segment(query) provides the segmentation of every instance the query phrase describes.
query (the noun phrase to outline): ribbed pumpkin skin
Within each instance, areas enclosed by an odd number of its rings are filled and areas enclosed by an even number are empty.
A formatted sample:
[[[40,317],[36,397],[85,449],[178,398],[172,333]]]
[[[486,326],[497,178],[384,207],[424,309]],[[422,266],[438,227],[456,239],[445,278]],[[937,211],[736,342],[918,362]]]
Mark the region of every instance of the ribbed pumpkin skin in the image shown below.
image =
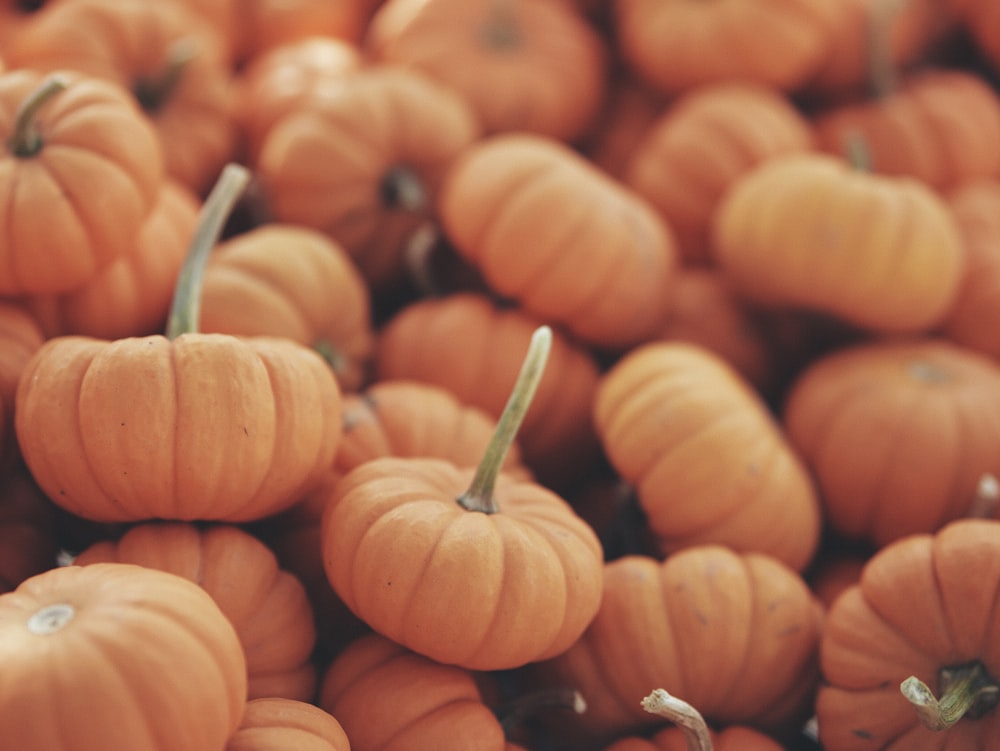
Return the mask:
[[[652,123],[631,152],[622,179],[661,214],[674,233],[680,254],[688,262],[711,263],[710,219],[723,194],[736,177],[772,156],[812,150],[814,138],[810,124],[781,93],[768,86],[726,81],[700,87],[675,101]]]
[[[219,751],[239,723],[246,699],[246,671],[242,649],[233,628],[205,591],[181,577],[133,565],[108,563],[84,567],[72,566],[55,568],[23,582],[17,590],[0,596],[0,651],[4,667],[0,680],[0,733],[8,747],[28,751],[169,751]],[[74,618],[60,630],[46,634],[31,633],[28,620],[45,607],[67,604],[75,610]]]
[[[478,268],[491,288],[502,296],[516,300],[530,315],[561,325],[589,343],[606,350],[624,348],[648,338],[664,319],[677,253],[672,233],[646,201],[612,180],[562,144],[539,136],[518,133],[495,136],[469,147],[447,172],[437,210],[446,234],[464,256]]]
[[[1000,361],[1000,332],[994,324],[1000,314],[1000,179],[983,179],[968,182],[947,194],[948,204],[954,216],[965,245],[967,256],[966,270],[956,300],[941,326],[944,335],[962,345],[990,356]]]
[[[713,751],[784,751],[783,747],[768,736],[755,730],[740,726],[732,726],[719,731],[709,731],[713,746]],[[680,728],[668,727],[658,732],[649,739],[635,738],[626,738],[607,746],[604,751],[689,751],[685,735]]]
[[[783,421],[789,439],[814,473],[830,528],[850,537],[864,539],[880,546],[907,534],[931,532],[968,511],[983,473],[1000,474],[1000,368],[993,360],[946,341],[930,339],[899,342],[871,342],[833,352],[812,363],[792,384],[784,408]]]
[[[842,13],[838,5],[816,0],[783,0],[765,3],[748,0],[703,3],[684,0],[619,0],[613,4],[616,41],[627,64],[663,93],[675,94],[723,80],[740,80],[759,83],[784,91],[793,90],[804,82],[821,62],[839,27]]]
[[[739,293],[765,306],[803,309],[822,313],[855,326],[882,333],[915,333],[938,325],[955,299],[965,264],[964,248],[956,224],[942,198],[917,180],[856,171],[838,157],[815,153],[777,156],[741,177],[724,197],[712,222],[716,261]]]
[[[634,487],[651,528],[664,552],[709,542],[728,545],[737,550],[770,553],[797,571],[803,569],[813,556],[819,542],[820,520],[819,502],[809,474],[758,393],[721,358],[700,346],[681,342],[657,342],[632,350],[604,375],[594,401],[594,421],[609,460],[619,474]]]
[[[465,102],[452,91],[421,74],[396,66],[377,66],[355,72],[302,107],[274,123],[263,143],[255,166],[270,213],[275,221],[301,225],[324,231],[346,248],[372,286],[388,285],[400,273],[405,245],[435,202],[441,179],[454,158],[479,136],[479,126]],[[392,195],[393,170],[403,169],[417,178],[426,204],[412,211]]]
[[[89,565],[99,562],[129,563],[172,573],[192,581],[206,590],[233,625],[243,647],[247,662],[249,699],[272,696],[311,701],[316,687],[316,670],[310,659],[316,636],[312,610],[302,584],[291,574],[279,569],[275,555],[263,543],[237,527],[222,525],[203,528],[184,523],[138,524],[117,540],[98,542],[78,554],[74,561],[77,565]]]
[[[350,738],[352,751],[405,751],[409,749],[435,749],[441,751],[501,751],[506,747],[503,730],[490,708],[485,706],[473,675],[465,670],[428,660],[379,635],[366,635],[348,646],[332,663],[323,678],[318,704],[338,719]]]
[[[993,520],[959,520],[932,534],[915,535],[893,543],[876,553],[864,569],[860,583],[845,591],[829,612],[820,648],[823,677],[816,704],[820,741],[826,751],[910,751],[915,748],[930,751],[989,751],[1000,736],[1000,713],[994,708],[979,719],[963,719],[945,732],[924,728],[912,706],[901,696],[899,684],[912,674],[936,691],[939,669],[979,660],[994,679],[1000,674],[1000,624],[994,612],[1000,586],[1000,524]]]
[[[458,92],[474,112],[485,133],[516,132],[534,133],[565,142],[579,137],[594,118],[606,91],[607,49],[602,37],[569,4],[513,0],[498,5],[490,0],[390,0],[377,7],[362,43],[367,54],[378,62],[410,67]]]
[[[65,73],[70,85],[48,101],[36,117],[37,127],[45,134],[42,148],[30,159],[17,158],[6,148],[0,158],[0,204],[17,208],[0,216],[0,294],[15,295],[65,291],[88,281],[102,268],[133,248],[136,234],[156,202],[164,172],[162,149],[155,131],[127,91],[116,85],[74,73]],[[7,71],[0,78],[0,137],[5,143],[11,135],[18,106],[46,80],[41,72],[25,69]],[[71,200],[56,200],[61,193]]]
[[[386,457],[368,461],[345,476],[334,487],[322,519],[322,546],[328,579],[345,604],[376,631],[433,660],[477,670],[512,668],[561,653],[581,635],[600,604],[602,551],[595,533],[562,499],[542,486],[500,474],[494,497],[501,511],[490,514],[466,510],[455,500],[468,489],[474,472],[439,459]]]
[[[572,686],[587,699],[588,711],[572,719],[572,727],[590,742],[654,728],[664,721],[642,710],[639,701],[657,686],[695,706],[710,724],[745,724],[767,729],[783,726],[808,711],[818,674],[816,663],[823,613],[800,576],[769,556],[758,554],[739,555],[724,546],[706,545],[679,551],[662,562],[645,556],[626,556],[605,564],[603,600],[599,612],[582,637],[567,652],[537,667],[544,685]]]
[[[332,461],[341,433],[340,392],[332,371],[316,353],[288,340],[260,338],[242,339],[222,334],[184,334],[171,341],[161,335],[110,342],[83,337],[61,337],[46,341],[26,367],[17,392],[15,425],[24,460],[44,491],[58,504],[79,516],[100,521],[135,521],[149,519],[249,521],[286,509],[323,476]]]
[[[319,231],[291,225],[266,224],[226,240],[213,249],[204,273],[199,330],[243,336],[269,336],[284,337],[316,349],[327,357],[344,391],[357,390],[365,380],[370,357],[374,348],[370,294],[363,277],[343,247]]]
[[[897,91],[876,99],[839,105],[815,118],[813,124],[818,149],[837,155],[845,155],[847,139],[860,136],[863,140],[872,171],[882,175],[910,176],[938,190],[952,189],[970,180],[1000,176],[1000,95],[978,74],[955,69],[931,69],[903,79]]]
[[[334,717],[314,704],[280,697],[262,697],[248,701],[240,726],[230,738],[224,751],[315,751],[351,751],[350,743],[343,729]]]

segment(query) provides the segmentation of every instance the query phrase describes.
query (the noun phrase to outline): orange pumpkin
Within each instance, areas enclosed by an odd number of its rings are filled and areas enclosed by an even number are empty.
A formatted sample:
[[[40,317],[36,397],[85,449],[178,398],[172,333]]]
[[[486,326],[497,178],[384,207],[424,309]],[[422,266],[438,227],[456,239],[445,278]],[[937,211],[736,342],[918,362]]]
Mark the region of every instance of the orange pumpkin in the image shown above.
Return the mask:
[[[425,298],[404,307],[381,328],[376,348],[374,372],[377,380],[407,379],[433,384],[449,390],[463,403],[479,407],[495,419],[500,416],[522,356],[539,321],[517,308],[500,306],[484,295],[461,291],[441,298]],[[595,357],[585,348],[556,329],[546,371],[518,437],[524,461],[544,484],[561,488],[579,483],[582,473],[599,454],[599,444],[590,418],[591,404],[600,374]]]
[[[238,726],[246,700],[246,667],[240,643],[229,621],[201,588],[179,576],[128,564],[106,563],[85,567],[75,566],[57,567],[24,581],[15,591],[0,595],[0,653],[5,667],[0,676],[0,733],[8,747],[29,751],[133,751],[137,748],[218,751]]]
[[[359,42],[374,6],[381,0],[235,0],[235,10],[233,52],[236,63],[244,63],[281,46],[315,36],[328,37],[354,42]]]
[[[968,182],[947,193],[946,197],[964,243],[967,257],[966,269],[955,301],[941,325],[941,333],[961,345],[1000,360],[1000,334],[992,324],[1000,313],[1000,179],[982,179]]]
[[[617,181],[611,179],[565,145],[550,138],[524,133],[497,134],[468,148],[448,170],[438,202],[438,217],[448,239],[478,269],[494,293],[516,302],[523,310],[545,322],[559,325],[591,345],[606,349],[622,349],[649,338],[665,317],[677,255],[672,233],[647,203]]]
[[[707,84],[734,80],[759,83],[784,91],[791,91],[802,85],[821,63],[839,28],[843,11],[840,3],[829,3],[822,0],[781,0],[764,4],[751,0],[736,0],[729,2],[692,3],[685,0],[620,0],[613,5],[613,19],[617,46],[626,63],[663,93],[676,94]]]
[[[661,214],[674,233],[681,256],[689,263],[710,263],[712,256],[709,229],[711,217],[722,196],[737,177],[773,156],[812,150],[814,137],[810,124],[785,95],[773,88],[759,84],[726,81],[702,86],[671,103],[650,126],[634,146],[622,177],[623,181],[644,198]]]
[[[38,319],[27,310],[26,306],[12,301],[0,301],[0,413],[2,417],[0,433],[0,467],[8,466],[19,453],[14,426],[14,408],[18,383],[24,368],[29,360],[45,341],[45,334]]]
[[[322,546],[327,575],[335,591],[354,613],[379,633],[432,660],[482,671],[513,668],[563,652],[579,637],[599,606],[602,551],[595,533],[562,498],[540,484],[504,474],[500,468],[539,381],[551,342],[551,329],[537,328],[510,397],[480,464],[473,470],[436,458],[376,458],[359,465],[335,484],[322,518]]]
[[[155,127],[164,153],[166,172],[200,195],[207,191],[235,150],[236,131],[232,113],[231,77],[216,31],[180,2],[152,3],[145,0],[76,0],[51,4],[37,16],[6,52],[10,65],[45,71],[70,69],[110,81],[132,92]]]
[[[662,722],[642,709],[641,701],[649,692],[649,685],[660,686],[696,706],[708,722],[721,725],[744,724],[769,732],[787,731],[808,715],[818,678],[818,651],[824,612],[800,576],[770,556],[755,553],[740,555],[723,546],[703,545],[680,551],[661,562],[646,556],[629,555],[604,564],[604,596],[597,615],[581,638],[564,654],[533,667],[541,685],[572,686],[586,698],[588,710],[562,728],[566,738],[584,738],[589,744],[607,743],[626,734],[656,728]]]
[[[55,508],[51,502],[40,490],[23,467],[16,466],[5,469],[0,481],[0,593],[11,591],[25,580],[55,566],[59,547],[57,537]]]
[[[91,280],[82,286],[59,294],[33,295],[23,299],[24,304],[35,318],[47,338],[76,334],[111,340],[131,336],[144,336],[163,329],[179,273],[198,219],[199,199],[190,189],[173,179],[163,181],[158,201],[140,229],[133,249],[106,266]]]
[[[25,366],[16,395],[15,427],[24,460],[43,489],[58,504],[75,514],[101,521],[128,521],[154,518],[241,521],[264,517],[289,507],[321,479],[333,459],[341,432],[340,391],[332,371],[315,351],[289,340],[263,337],[246,338],[197,332],[197,294],[188,276],[197,277],[231,207],[249,179],[249,172],[232,164],[208,199],[171,313],[167,336],[156,335],[111,341],[72,336],[49,339]]]
[[[232,526],[218,525],[199,528],[187,523],[150,523],[134,526],[118,539],[95,543],[77,555],[73,563],[84,566],[102,562],[127,563],[164,571],[183,577],[199,585],[210,595],[224,615],[232,622],[244,651],[248,674],[248,698],[283,697],[299,700],[312,700],[316,685],[316,669],[310,660],[316,636],[312,610],[302,584],[291,574],[280,569],[273,552],[250,534]]]
[[[965,250],[956,224],[942,197],[914,178],[874,174],[856,169],[836,156],[814,153],[778,156],[741,175],[724,197],[713,218],[712,232],[716,261],[739,294],[766,307],[814,311],[863,329],[883,333],[917,333],[939,324],[955,300],[965,265]]]
[[[700,346],[679,342],[656,342],[630,351],[603,376],[594,401],[594,422],[608,458],[621,477],[635,488],[640,505],[663,553],[705,543],[725,544],[740,552],[755,551],[770,554],[795,570],[803,570],[818,548],[821,515],[818,497],[809,473],[764,402],[754,389],[718,356]]]
[[[129,93],[113,83],[71,72],[50,77],[29,69],[13,69],[0,75],[0,134],[6,147],[0,154],[0,202],[11,209],[0,217],[0,294],[15,295],[66,291],[89,281],[101,269],[133,248],[136,236],[158,197],[163,174],[163,158],[158,136]]]
[[[465,102],[455,93],[419,73],[394,66],[369,67],[344,78],[341,85],[325,89],[323,95],[310,98],[308,105],[292,112],[272,125],[255,164],[268,210],[275,221],[302,225],[324,231],[346,248],[372,287],[390,288],[404,271],[402,259],[408,237],[423,223],[434,204],[441,179],[454,158],[480,135],[473,116]]]
[[[965,514],[976,496],[979,481],[984,474],[1000,475],[1000,456],[995,449],[1000,437],[1000,365],[988,358],[942,339],[920,339],[900,341],[872,341],[838,349],[814,361],[794,380],[784,404],[783,419],[788,439],[809,466],[818,486],[829,526],[849,538],[866,540],[879,547],[908,534],[932,532],[949,521]]]
[[[375,345],[369,290],[360,272],[342,246],[321,232],[300,226],[271,224],[259,226],[222,242],[213,250],[204,274],[199,327],[203,331],[245,336],[266,336],[286,338],[315,349],[325,358],[336,375],[343,391],[357,390],[367,379],[369,361]]]
[[[363,48],[373,61],[410,67],[459,93],[475,114],[485,134],[516,131],[542,135],[567,142],[579,137],[595,118],[606,91],[607,48],[604,40],[570,3],[523,0],[387,0],[378,7],[364,35]]]
[[[262,697],[248,701],[239,727],[227,742],[224,751],[313,751],[350,751],[351,745],[342,727],[333,716],[313,704],[281,697]]]
[[[829,612],[820,650],[823,677],[816,703],[820,743],[828,751],[853,751],[878,748],[887,751],[992,748],[1000,731],[1000,714],[996,707],[1000,695],[997,621],[994,609],[1000,587],[1000,523],[992,520],[959,520],[932,534],[917,534],[884,546],[865,566],[859,583],[843,593]]]

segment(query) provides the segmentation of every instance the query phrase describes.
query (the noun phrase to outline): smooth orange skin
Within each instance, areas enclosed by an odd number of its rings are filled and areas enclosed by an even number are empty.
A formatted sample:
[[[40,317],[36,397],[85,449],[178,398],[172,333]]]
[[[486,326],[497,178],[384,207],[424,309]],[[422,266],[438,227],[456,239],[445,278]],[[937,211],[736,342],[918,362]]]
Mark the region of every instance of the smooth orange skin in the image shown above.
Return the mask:
[[[600,602],[602,553],[596,534],[558,495],[540,485],[500,475],[493,495],[501,511],[491,514],[464,509],[456,500],[469,487],[474,471],[439,459],[386,457],[366,461],[335,484],[322,519],[322,547],[328,580],[346,605],[374,630],[435,661],[476,670],[510,669],[563,652],[578,638],[596,612]]]
[[[1000,585],[1000,523],[994,520],[966,519],[951,523],[934,534],[917,534],[884,546],[867,564],[858,584],[845,591],[830,610],[820,649],[823,677],[816,704],[820,741],[826,751],[907,751],[984,750],[992,748],[1000,731],[1000,714],[995,709],[975,721],[963,719],[946,731],[927,730],[900,691],[899,684],[912,674],[934,689],[941,668],[980,660],[994,680],[1000,672],[1000,626],[994,612]]]
[[[159,335],[108,342],[85,337],[58,337],[43,344],[26,367],[17,392],[15,428],[24,459],[38,483],[55,502],[75,514],[98,521],[136,521],[149,519],[249,521],[287,509],[320,480],[332,462],[341,434],[340,391],[332,371],[315,352],[287,340],[258,337],[246,339],[220,334],[183,334],[172,341]]]
[[[157,201],[164,172],[162,148],[153,126],[140,110],[131,94],[118,85],[78,73],[65,71],[68,86],[50,99],[36,117],[37,127],[44,133],[43,146],[32,158],[15,157],[7,147],[0,152],[0,203],[12,208],[0,217],[0,294],[13,295],[61,292],[80,286],[134,247],[136,235]],[[11,134],[17,109],[47,78],[40,71],[14,68],[0,76],[0,138],[5,142]]]
[[[275,555],[266,545],[240,528],[227,525],[216,525],[200,528],[188,523],[147,523],[132,527],[118,540],[96,542],[74,557],[75,565],[89,565],[99,562],[131,563],[172,573],[190,580],[206,590],[235,628],[246,656],[248,676],[248,699],[272,696],[304,701],[312,699],[316,685],[316,668],[310,661],[316,635],[312,609],[302,585],[293,575],[279,568]]]
[[[227,742],[224,751],[334,751],[350,751],[351,745],[342,727],[332,715],[313,704],[281,697],[262,697],[248,700],[240,726]]]
[[[620,476],[634,487],[651,529],[664,553],[704,543],[725,544],[740,552],[757,551],[774,556],[795,570],[803,570],[818,548],[821,518],[818,494],[806,468],[758,393],[719,356],[699,345],[676,341],[662,341],[634,349],[617,362],[603,377],[594,401],[594,421],[609,460]]]
[[[352,751],[406,751],[410,749],[434,749],[438,751],[502,751],[506,749],[503,729],[490,707],[484,704],[474,674],[459,667],[441,664],[414,653],[377,633],[360,637],[336,657],[323,677],[318,704],[338,719],[350,739]]]
[[[170,751],[219,751],[239,724],[246,700],[246,668],[241,645],[230,623],[203,589],[178,576],[129,564],[105,563],[88,566],[57,567],[24,581],[15,591],[0,595],[0,652],[5,667],[0,678],[0,733],[8,747],[28,751]],[[75,609],[74,619],[58,632],[42,635],[32,633],[26,625],[31,616],[47,606],[67,604]]]

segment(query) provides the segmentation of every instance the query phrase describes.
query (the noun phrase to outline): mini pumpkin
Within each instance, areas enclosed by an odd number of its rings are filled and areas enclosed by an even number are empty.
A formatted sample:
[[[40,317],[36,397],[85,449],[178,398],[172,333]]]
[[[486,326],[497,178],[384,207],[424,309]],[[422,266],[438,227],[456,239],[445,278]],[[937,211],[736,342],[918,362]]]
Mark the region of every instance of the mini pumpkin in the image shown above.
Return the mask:
[[[171,312],[167,336],[136,337],[111,341],[72,336],[51,338],[35,354],[21,376],[16,397],[15,427],[22,454],[35,479],[55,502],[73,513],[99,521],[132,521],[152,519],[245,521],[274,514],[292,505],[322,478],[332,461],[341,432],[340,391],[332,371],[315,351],[286,339],[260,337],[246,338],[197,332],[197,287],[189,277],[197,278],[232,205],[249,180],[249,171],[231,164],[207,200]]]
[[[89,566],[60,566],[25,580],[16,590],[0,595],[0,649],[4,666],[0,679],[0,732],[6,745],[26,751],[131,751],[137,748],[154,750],[219,751],[238,726],[246,700],[246,669],[242,649],[232,625],[202,588],[179,576],[130,564],[106,563]]]
[[[910,534],[931,532],[968,512],[983,474],[1000,474],[1000,459],[995,448],[1000,438],[1000,366],[990,358],[941,339],[926,338],[902,341],[870,341],[838,349],[812,362],[791,385],[782,413],[788,439],[809,467],[817,483],[829,527],[850,538],[868,541],[878,547]]]
[[[98,271],[129,251],[157,199],[163,175],[163,151],[154,129],[129,92],[110,82],[72,72],[51,76],[23,67],[0,74],[0,134],[6,147],[0,154],[0,202],[9,207],[0,220],[0,294],[13,295],[62,292],[81,285],[93,278]]]
[[[867,331],[885,334],[919,333],[939,325],[954,302],[965,267],[965,251],[956,223],[942,197],[916,178],[876,174],[854,168],[845,159],[821,153],[802,153],[774,157],[741,176],[723,198],[711,222],[715,260],[740,295],[764,307],[814,311]]]
[[[245,531],[229,525],[214,525],[201,528],[185,523],[147,523],[133,526],[118,539],[95,543],[77,555],[73,563],[83,566],[104,562],[127,563],[168,572],[186,578],[202,587],[232,623],[244,651],[248,675],[247,698],[282,697],[303,701],[312,699],[316,685],[316,669],[310,660],[316,637],[312,609],[302,585],[294,575],[279,568],[275,555],[268,547]]]
[[[10,466],[19,455],[14,424],[14,410],[17,386],[24,368],[29,360],[45,341],[46,335],[37,317],[31,314],[25,305],[12,301],[0,301],[0,406],[2,418],[0,434],[0,467]]]
[[[720,357],[700,346],[681,342],[656,342],[631,350],[604,375],[594,398],[594,422],[609,460],[620,476],[634,487],[649,526],[664,554],[704,543],[724,544],[740,552],[756,551],[770,554],[795,570],[803,570],[818,548],[821,519],[819,499],[807,468],[758,393]]]
[[[347,736],[340,724],[332,715],[311,703],[280,697],[260,697],[247,702],[240,726],[227,742],[224,751],[287,751],[293,748],[297,751],[350,751],[351,746]]]
[[[545,322],[559,325],[594,347],[617,351],[647,339],[663,321],[678,257],[672,232],[645,200],[598,170],[570,148],[550,138],[524,133],[507,133],[484,139],[466,149],[446,173],[438,204],[438,219],[455,248],[479,270],[496,295],[515,301],[523,310]]]
[[[436,458],[376,458],[358,466],[335,484],[322,518],[322,548],[329,582],[350,609],[377,632],[432,660],[477,670],[507,669],[556,655],[568,648],[583,632],[600,603],[601,546],[592,529],[574,513],[567,502],[543,485],[502,474],[501,465],[540,379],[551,341],[551,329],[537,328],[507,405],[479,465],[473,470]]]
[[[979,519],[954,521],[933,534],[919,534],[895,541],[878,551],[865,566],[859,583],[844,592],[829,611],[820,651],[824,681],[817,696],[816,707],[820,743],[829,751],[855,751],[878,748],[890,751],[917,749],[990,749],[1000,731],[998,637],[994,609],[1000,582],[1000,522]]]

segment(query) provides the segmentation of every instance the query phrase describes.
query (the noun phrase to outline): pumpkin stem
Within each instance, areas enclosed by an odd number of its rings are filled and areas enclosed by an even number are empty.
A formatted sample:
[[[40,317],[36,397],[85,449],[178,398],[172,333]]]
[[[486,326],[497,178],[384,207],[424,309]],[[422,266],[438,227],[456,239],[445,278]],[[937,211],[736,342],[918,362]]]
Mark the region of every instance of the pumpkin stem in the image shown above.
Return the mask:
[[[648,712],[664,718],[679,726],[683,730],[688,751],[713,751],[713,746],[707,725],[701,714],[689,704],[673,696],[663,689],[657,689],[641,700],[641,707]]]
[[[37,126],[36,117],[39,110],[54,96],[65,89],[69,83],[64,77],[56,75],[46,79],[21,103],[15,116],[13,131],[8,140],[7,147],[12,154],[19,158],[29,158],[34,156],[42,149],[43,140]]]
[[[966,514],[967,518],[991,519],[996,517],[998,504],[1000,506],[1000,483],[994,475],[989,473],[984,473],[979,479],[973,500]]]
[[[193,238],[183,265],[180,271],[168,319],[166,335],[171,340],[184,333],[198,332],[204,271],[211,251],[215,246],[234,207],[250,182],[249,169],[231,162],[225,166],[202,207]]]
[[[897,90],[898,84],[897,73],[892,58],[890,39],[890,26],[894,18],[906,5],[906,0],[875,0],[870,6],[866,30],[866,45],[868,56],[868,66],[869,84],[873,98],[879,99],[889,96]]]
[[[493,494],[497,477],[540,382],[551,347],[552,329],[544,324],[534,331],[527,352],[511,394],[498,421],[493,435],[477,468],[469,488],[457,498],[458,503],[468,510],[491,514],[500,511]]]
[[[389,169],[383,177],[380,184],[380,193],[383,204],[390,208],[413,213],[423,212],[428,207],[428,198],[426,190],[418,175],[409,167],[398,165]]]
[[[136,82],[133,91],[143,110],[149,113],[155,113],[168,101],[182,78],[189,63],[198,53],[198,42],[192,37],[184,37],[175,41],[169,48],[163,70],[154,75],[141,78]]]
[[[506,732],[516,723],[526,718],[534,716],[539,710],[551,708],[568,710],[580,715],[586,711],[586,703],[579,691],[566,688],[555,688],[535,691],[513,699],[496,708],[494,714]]]
[[[900,688],[904,697],[913,704],[918,717],[927,728],[937,731],[947,730],[964,717],[978,718],[994,708],[1000,701],[1000,687],[995,679],[987,673],[982,663],[977,661],[966,665],[940,669],[938,679],[942,695],[939,700],[929,687],[915,676],[911,676],[902,682]]]

